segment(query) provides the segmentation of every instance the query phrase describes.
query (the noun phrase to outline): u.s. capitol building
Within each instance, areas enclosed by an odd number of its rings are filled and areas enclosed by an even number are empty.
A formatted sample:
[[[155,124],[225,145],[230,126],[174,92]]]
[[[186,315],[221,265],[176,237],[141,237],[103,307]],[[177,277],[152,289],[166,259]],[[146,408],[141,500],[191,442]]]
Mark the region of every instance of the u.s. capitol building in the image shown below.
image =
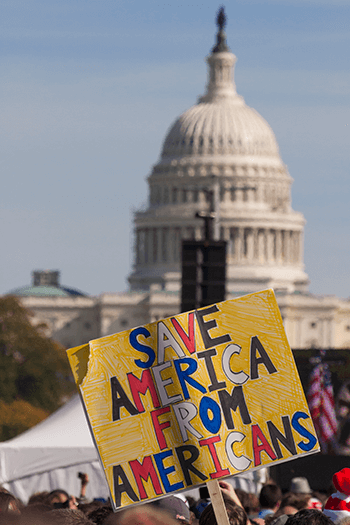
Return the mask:
[[[110,293],[92,297],[60,285],[58,271],[35,271],[32,286],[19,288],[10,292],[21,298],[22,303],[34,313],[34,322],[46,322],[50,336],[70,348],[89,340],[179,313],[181,290],[181,239],[203,239],[203,222],[195,216],[197,211],[209,211],[208,193],[212,195],[216,214],[214,225],[215,238],[227,240],[227,299],[267,288],[274,288],[291,348],[350,348],[350,302],[333,296],[319,296],[308,293],[308,277],[304,270],[303,251],[304,216],[292,209],[291,200],[292,179],[280,156],[277,141],[269,124],[237,94],[233,75],[236,56],[229,50],[221,21],[214,46],[207,59],[209,71],[206,90],[197,103],[175,120],[166,135],[159,159],[148,178],[149,196],[147,209],[136,212],[134,219],[134,265],[129,276],[130,290],[122,293]]]

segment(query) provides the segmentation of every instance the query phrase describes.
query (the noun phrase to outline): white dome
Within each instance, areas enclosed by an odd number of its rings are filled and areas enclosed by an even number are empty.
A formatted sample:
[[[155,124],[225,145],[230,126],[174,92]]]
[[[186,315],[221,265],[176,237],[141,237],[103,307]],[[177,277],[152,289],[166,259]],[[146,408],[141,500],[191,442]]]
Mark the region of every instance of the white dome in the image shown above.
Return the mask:
[[[241,98],[237,96],[224,98],[210,102],[201,102],[192,107],[181,115],[172,126],[165,139],[161,156],[162,160],[171,159],[187,156],[226,155],[246,155],[279,157],[278,146],[273,131],[266,121],[253,109],[247,106]]]
[[[233,68],[236,58],[227,46],[223,29],[224,20],[218,18],[217,43],[208,57],[209,75],[206,91],[196,104],[177,118],[168,131],[162,148],[161,157],[148,178],[149,190],[149,206],[135,215],[136,240],[135,245],[136,256],[134,270],[129,279],[132,289],[148,289],[153,284],[171,291],[179,290],[181,283],[181,239],[202,240],[205,234],[203,224],[197,216],[213,215],[213,238],[227,241],[227,292],[248,292],[270,287],[292,291],[305,291],[308,282],[303,263],[303,236],[304,220],[303,215],[292,210],[290,191],[292,180],[280,156],[274,133],[268,123],[237,94],[233,76]]]

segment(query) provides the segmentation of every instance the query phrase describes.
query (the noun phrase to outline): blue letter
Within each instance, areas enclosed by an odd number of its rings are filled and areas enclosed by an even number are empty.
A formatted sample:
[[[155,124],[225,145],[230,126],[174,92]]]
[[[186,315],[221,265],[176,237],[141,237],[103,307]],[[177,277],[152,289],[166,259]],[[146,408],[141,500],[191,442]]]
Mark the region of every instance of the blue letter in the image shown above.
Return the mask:
[[[141,368],[147,368],[151,367],[154,362],[155,358],[155,354],[154,350],[150,347],[143,344],[138,341],[137,338],[140,335],[144,335],[147,339],[151,335],[149,331],[144,327],[135,328],[130,334],[129,341],[132,347],[138,351],[143,352],[147,354],[149,358],[145,363],[139,359],[134,361],[137,366]]]
[[[171,485],[167,476],[171,473],[175,471],[175,467],[173,465],[169,467],[165,468],[163,464],[163,460],[168,457],[173,455],[172,450],[166,450],[166,451],[155,454],[154,457],[164,488],[167,493],[178,490],[184,487],[183,482],[178,482]]]
[[[192,374],[197,370],[198,364],[196,360],[192,358],[184,358],[175,360],[174,361],[175,368],[181,385],[185,399],[189,399],[189,394],[188,389],[186,383],[187,382],[193,387],[203,393],[207,393],[205,387],[203,386],[190,376]],[[184,363],[188,365],[185,371],[181,369],[181,364]]]
[[[206,429],[213,434],[217,434],[220,428],[221,424],[221,412],[220,407],[216,401],[211,398],[204,396],[201,400],[199,407],[199,414],[202,422]],[[208,413],[209,409],[213,415],[212,419],[209,418]]]
[[[299,411],[294,414],[292,418],[292,425],[295,430],[303,437],[307,438],[308,442],[301,441],[297,444],[299,448],[305,451],[310,451],[314,447],[318,440],[307,430],[299,423],[299,419],[307,419],[310,417],[307,414]]]

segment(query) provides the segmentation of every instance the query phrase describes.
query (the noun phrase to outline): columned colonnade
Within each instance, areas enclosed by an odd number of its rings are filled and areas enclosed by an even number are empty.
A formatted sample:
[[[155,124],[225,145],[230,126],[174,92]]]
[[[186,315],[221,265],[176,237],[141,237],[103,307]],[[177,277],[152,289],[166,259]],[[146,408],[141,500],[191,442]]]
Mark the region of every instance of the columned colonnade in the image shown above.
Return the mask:
[[[220,202],[227,204],[233,202],[240,203],[259,202],[266,203],[272,206],[282,206],[290,200],[290,194],[289,181],[277,181],[272,179],[269,181],[260,181],[247,179],[243,181],[225,181],[220,183],[219,194]],[[211,184],[203,186],[191,186],[191,184],[185,185],[162,185],[153,183],[150,188],[150,206],[155,206],[173,204],[197,203],[203,206],[207,201],[206,192],[211,189]]]
[[[303,258],[302,248],[303,244],[302,231],[274,228],[234,226],[220,226],[220,237],[228,242],[228,261],[239,263],[248,262],[252,264],[276,264],[280,265],[297,264],[302,264]],[[179,263],[181,256],[181,239],[188,239],[199,240],[203,238],[203,227],[183,227],[138,228],[136,232],[136,261],[138,265],[144,265],[158,263]]]

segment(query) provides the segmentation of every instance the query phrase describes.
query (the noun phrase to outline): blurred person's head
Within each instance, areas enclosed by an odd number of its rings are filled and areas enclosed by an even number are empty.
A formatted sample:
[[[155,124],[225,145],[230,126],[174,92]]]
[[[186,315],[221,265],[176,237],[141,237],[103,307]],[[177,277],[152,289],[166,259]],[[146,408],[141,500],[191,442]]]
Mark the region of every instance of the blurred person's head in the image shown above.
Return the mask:
[[[110,514],[113,514],[113,510],[111,505],[108,503],[109,504],[104,504],[98,507],[91,511],[87,514],[88,518],[92,521],[97,525],[99,525],[103,523]]]
[[[65,490],[61,489],[54,489],[47,497],[46,502],[50,505],[55,509],[65,509],[63,508],[72,509],[77,509],[75,498],[69,495]]]
[[[246,510],[246,505],[248,505],[248,499],[249,497],[247,492],[239,488],[236,488],[235,490],[236,494],[244,509]]]
[[[260,492],[259,497],[259,501],[261,508],[266,509],[271,509],[273,510],[278,508],[281,502],[282,498],[282,493],[281,488],[276,485],[272,484],[268,484],[263,486]]]
[[[249,493],[239,488],[235,489],[236,494],[242,505],[242,506],[247,514],[252,514],[258,511],[259,506],[259,502],[258,498],[255,494],[251,493]]]
[[[308,481],[307,478],[303,477],[296,477],[291,480],[289,492],[295,492],[293,493],[298,494],[311,495],[312,491]]]
[[[0,509],[1,513],[11,513],[18,514],[20,513],[21,505],[20,501],[14,496],[11,493],[7,492],[0,492]]]
[[[50,523],[52,522],[53,525],[94,525],[92,521],[82,512],[79,509],[60,508],[58,509],[51,510],[48,516]]]
[[[164,511],[169,514],[169,516],[175,519],[185,523],[190,523],[190,511],[188,505],[184,501],[184,500],[177,496],[166,496],[168,497],[161,498],[149,504]]]
[[[21,524],[26,525],[51,525],[47,518],[48,513],[52,512],[52,507],[46,504],[41,503],[32,504],[28,505],[22,509],[21,514]]]
[[[299,511],[298,510],[296,507],[289,505],[281,506],[283,505],[281,505],[274,515],[276,517],[284,515],[290,516],[295,514]]]
[[[66,504],[68,509],[69,494],[65,491],[62,489],[55,489],[48,494],[47,499],[48,504],[55,508],[56,504],[62,504],[60,507],[61,509],[63,504]]]
[[[178,521],[170,517],[169,514],[149,504],[129,508],[111,514],[103,523],[103,525],[174,525],[178,525]]]
[[[290,492],[288,493],[283,496],[280,507],[284,507],[289,506],[296,508],[298,511],[307,508],[310,497],[310,495],[308,494],[298,494]]]
[[[47,498],[49,494],[49,492],[47,491],[43,491],[41,492],[37,492],[31,495],[29,499],[27,504],[28,506],[31,505],[41,503],[45,503],[47,502]]]
[[[247,520],[248,520],[246,512],[244,511],[242,507],[238,506],[232,501],[224,498],[224,503],[226,508],[229,521],[230,525],[247,525]],[[203,511],[199,519],[199,525],[218,525],[212,504],[209,504]]]
[[[290,516],[287,521],[285,525],[334,525],[334,522],[327,516],[322,512],[316,509],[303,509],[292,516]]]

